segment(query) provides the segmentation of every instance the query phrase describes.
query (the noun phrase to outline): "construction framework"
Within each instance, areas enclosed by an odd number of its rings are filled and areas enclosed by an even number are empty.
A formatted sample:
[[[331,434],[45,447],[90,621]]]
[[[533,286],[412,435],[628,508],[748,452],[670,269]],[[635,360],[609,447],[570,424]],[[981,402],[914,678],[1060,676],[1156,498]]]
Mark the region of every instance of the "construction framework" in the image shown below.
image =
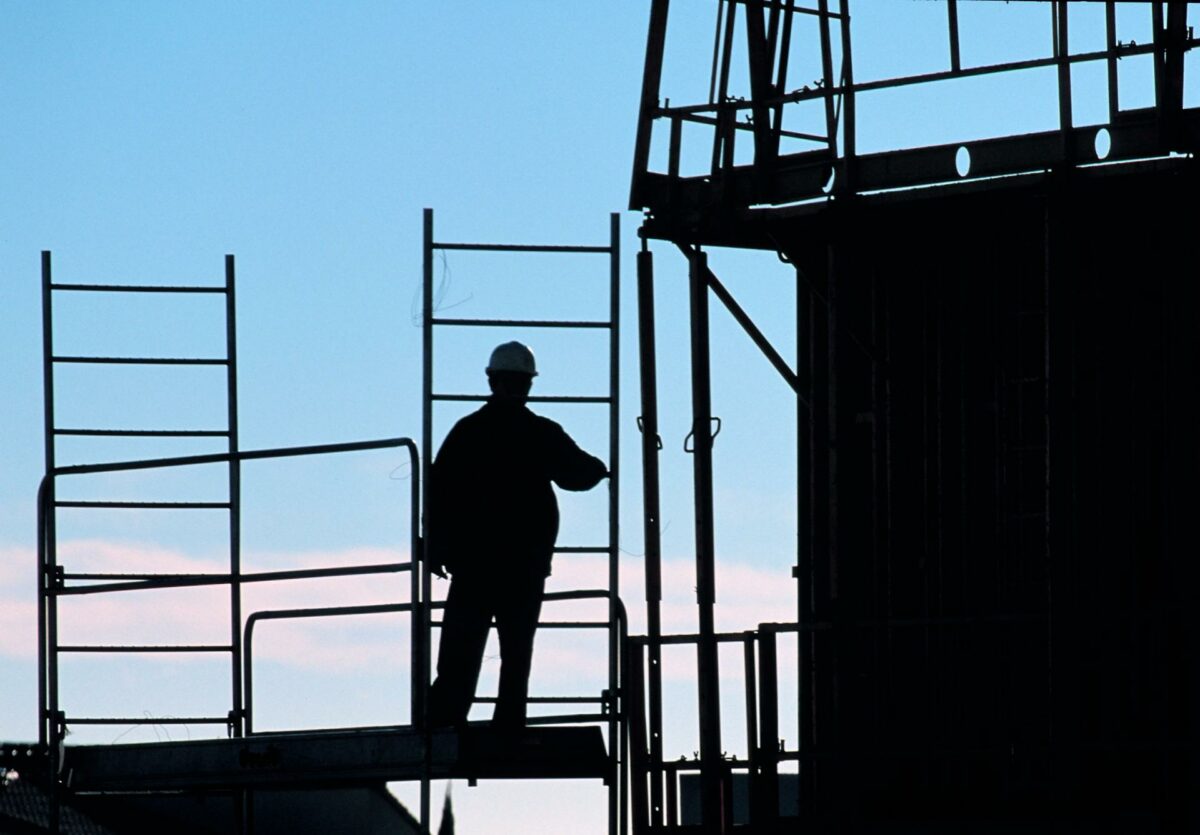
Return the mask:
[[[1198,720],[1195,654],[1200,628],[1189,601],[1200,539],[1187,511],[1199,499],[1197,287],[1195,265],[1175,254],[1195,230],[1200,112],[1184,106],[1185,64],[1196,45],[1187,2],[1135,4],[1154,34],[1148,43],[1122,39],[1117,3],[1104,2],[1106,47],[1073,53],[1068,36],[1076,3],[1044,2],[1051,54],[1010,63],[972,65],[960,45],[960,3],[944,1],[948,67],[903,78],[857,78],[850,0],[720,0],[709,5],[716,22],[707,102],[678,104],[661,98],[670,15],[679,7],[655,0],[651,5],[630,204],[645,211],[638,267],[649,634],[635,638],[630,673],[634,832],[919,831],[1020,825],[1023,832],[1122,826],[1124,831],[1194,832]],[[713,296],[737,321],[795,397],[797,473],[796,621],[716,633],[709,299]],[[653,241],[666,242],[686,260],[691,338],[698,634],[661,634]],[[859,154],[856,99],[861,93],[1052,69],[1059,124],[1044,133],[977,137],[942,145]],[[794,280],[796,357],[784,358],[707,264],[712,246],[776,251]],[[663,748],[661,650],[676,643],[696,646],[698,756],[682,762]],[[747,758],[729,759],[722,744],[717,647],[732,642],[744,646]],[[1095,126],[1074,124],[1071,69],[1089,62],[1106,68],[1109,119]],[[1129,110],[1119,101],[1119,62],[1135,55],[1153,61],[1154,106]],[[779,704],[777,638],[796,634],[797,703]],[[819,60],[821,76],[806,86],[789,80],[789,62],[802,47]],[[784,119],[805,103],[821,108],[820,127],[800,130]],[[800,737],[790,751],[779,738],[779,712],[794,710]],[[687,771],[699,772],[699,801],[683,802]],[[744,775],[750,794],[743,808],[737,785]],[[795,43],[802,19],[813,42]]]
[[[623,688],[628,622],[618,592],[619,422],[619,219],[610,217],[608,244],[594,246],[448,243],[433,240],[433,210],[425,211],[423,456],[412,438],[397,438],[258,450],[241,450],[238,440],[235,260],[226,255],[224,284],[175,285],[66,283],[53,280],[49,251],[42,256],[46,471],[38,492],[39,628],[39,744],[12,757],[39,766],[31,773],[52,792],[50,831],[58,831],[63,798],[116,817],[161,814],[163,798],[208,800],[207,811],[238,832],[255,831],[255,792],[294,788],[380,787],[388,780],[419,783],[421,827],[430,829],[430,781],[445,779],[603,779],[608,791],[607,818],[610,832],[624,831],[627,821],[628,755]],[[542,620],[542,629],[602,630],[607,639],[604,689],[595,695],[534,695],[531,703],[594,711],[532,716],[516,750],[476,724],[460,732],[429,728],[424,715],[433,643],[443,602],[435,598],[421,532],[422,509],[429,501],[422,488],[433,459],[435,402],[482,402],[484,395],[434,391],[434,329],[446,327],[592,329],[606,333],[606,392],[585,396],[538,395],[533,401],[603,406],[607,411],[609,477],[605,543],[559,547],[558,554],[600,554],[607,560],[603,587],[552,591],[543,598],[551,607],[562,601],[603,600],[608,617],[594,620]],[[411,475],[407,518],[411,559],[406,562],[247,572],[241,561],[241,466],[249,461],[349,453],[404,448]],[[397,615],[411,619],[409,716],[389,726],[264,732],[255,721],[253,643],[256,628],[264,622]],[[435,251],[498,253],[554,253],[606,258],[607,305],[602,317],[585,321],[444,318],[435,314],[432,280]],[[56,350],[55,297],[63,294],[154,295],[190,298],[219,297],[223,303],[225,353],[219,356],[65,354]],[[90,716],[71,710],[62,697],[59,670],[62,656],[87,653],[95,657],[229,655],[229,710],[221,716]],[[119,513],[129,511],[220,512],[228,545],[228,571],[193,573],[72,570],[60,560],[59,516],[63,511]],[[223,375],[226,424],[216,427],[62,426],[55,406],[66,385],[54,373],[63,365],[218,369]],[[139,594],[208,586],[228,590],[228,641],[218,644],[156,644],[157,623],[145,623],[146,644],[67,644],[60,640],[61,609],[82,596]],[[245,611],[241,598],[244,585],[372,574],[407,574],[407,600],[381,604]],[[90,495],[113,486],[103,481],[84,498],[64,497],[61,485],[123,473],[178,471],[214,465],[225,467],[226,495],[217,500],[148,500]],[[223,442],[224,451],[128,460],[102,460],[66,465],[59,462],[58,443],[63,437],[173,439],[180,442]],[[64,746],[68,728],[83,725],[130,726],[223,725],[228,739]]]

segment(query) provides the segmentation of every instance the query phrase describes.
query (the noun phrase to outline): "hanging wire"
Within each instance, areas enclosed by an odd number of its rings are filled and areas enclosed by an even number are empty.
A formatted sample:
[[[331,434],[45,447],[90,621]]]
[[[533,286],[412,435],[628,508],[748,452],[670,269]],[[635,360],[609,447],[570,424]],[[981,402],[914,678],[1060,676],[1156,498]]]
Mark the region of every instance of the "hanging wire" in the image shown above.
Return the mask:
[[[452,272],[446,251],[439,249],[438,254],[442,267],[440,276],[434,291],[433,308],[434,312],[452,309],[462,305],[472,300],[473,294],[469,293],[464,298],[449,304],[444,303],[452,282]],[[414,291],[410,307],[410,318],[414,327],[421,327],[423,323],[421,288],[419,284]]]

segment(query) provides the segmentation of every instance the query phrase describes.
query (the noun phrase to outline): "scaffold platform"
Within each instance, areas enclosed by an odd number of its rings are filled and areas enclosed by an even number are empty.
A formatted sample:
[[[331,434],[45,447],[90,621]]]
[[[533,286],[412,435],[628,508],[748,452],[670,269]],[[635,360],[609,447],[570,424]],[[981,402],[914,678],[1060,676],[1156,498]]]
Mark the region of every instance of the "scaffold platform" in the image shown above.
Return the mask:
[[[125,744],[66,746],[63,758],[62,778],[71,791],[84,793],[160,791],[308,785],[352,785],[422,779],[506,779],[607,778],[610,765],[600,727],[527,727],[518,734],[501,734],[483,726],[460,731],[438,730],[427,734],[410,726],[260,734],[241,738]]]

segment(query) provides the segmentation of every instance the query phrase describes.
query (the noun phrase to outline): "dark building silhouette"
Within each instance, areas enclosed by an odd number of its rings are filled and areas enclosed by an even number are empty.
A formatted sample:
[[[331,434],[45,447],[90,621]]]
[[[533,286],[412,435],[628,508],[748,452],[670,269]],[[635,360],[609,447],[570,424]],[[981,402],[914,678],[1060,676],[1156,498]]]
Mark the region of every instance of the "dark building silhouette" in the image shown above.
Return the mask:
[[[634,831],[664,832],[696,817],[679,809],[679,778],[699,770],[702,832],[728,831],[743,809],[755,832],[1037,831],[1191,832],[1197,830],[1197,627],[1192,605],[1200,543],[1192,509],[1200,498],[1198,270],[1185,251],[1196,227],[1198,112],[1183,107],[1183,62],[1195,45],[1185,3],[1142,6],[1152,42],[1124,40],[1109,2],[1107,48],[1085,57],[1068,42],[1069,3],[1043,4],[1055,50],[1030,66],[1056,69],[1060,122],[1052,131],[863,155],[856,153],[856,96],[920,83],[1023,70],[1019,65],[975,66],[959,48],[958,3],[945,3],[949,63],[928,77],[855,80],[848,3],[720,2],[708,102],[667,101],[659,84],[670,31],[666,1],[652,3],[631,204],[648,212],[640,233],[663,264],[664,241],[683,254],[690,275],[694,427],[709,426],[708,304],[714,298],[742,325],[796,396],[798,476],[797,622],[765,625],[746,637],[713,633],[712,468],[697,437],[696,501],[701,623],[697,644],[701,749],[691,764],[662,749],[653,592],[646,655],[644,701],[634,712]],[[797,356],[782,358],[707,265],[705,248],[774,250],[796,292]],[[730,760],[712,715],[720,701],[715,647],[736,640],[746,645],[749,756]],[[1070,68],[1086,62],[1109,70],[1109,122],[1085,127],[1073,125]],[[1118,100],[1118,61],[1133,55],[1153,56],[1156,106],[1133,111]],[[651,250],[640,260],[644,414],[655,411]],[[775,635],[798,634],[798,704],[778,703]],[[815,85],[789,76],[788,59],[801,36],[825,68]],[[803,136],[784,116],[805,103],[824,107],[824,123]],[[800,731],[798,750],[778,750],[778,715],[794,710]],[[647,494],[657,500],[656,451],[646,442]],[[748,775],[750,800],[739,807],[732,788]]]

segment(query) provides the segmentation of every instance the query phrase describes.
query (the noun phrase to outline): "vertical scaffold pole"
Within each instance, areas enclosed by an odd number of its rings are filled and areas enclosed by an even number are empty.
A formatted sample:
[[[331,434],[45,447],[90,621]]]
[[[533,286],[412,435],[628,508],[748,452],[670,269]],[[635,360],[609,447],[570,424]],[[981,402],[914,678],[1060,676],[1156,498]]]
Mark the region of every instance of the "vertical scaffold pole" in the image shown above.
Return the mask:
[[[658,413],[654,297],[653,256],[644,238],[637,259],[639,346],[644,514],[645,588],[647,619],[649,735],[650,826],[661,826],[663,822],[661,627],[661,550]]]
[[[48,494],[40,498],[39,509],[52,507],[54,500],[54,480],[52,474],[55,468],[53,343],[52,332],[52,280],[51,253],[45,250],[41,254],[43,352],[44,422],[46,489]],[[38,600],[39,634],[39,743],[44,746],[50,744],[53,718],[50,711],[48,680],[50,665],[54,663],[50,656],[47,628],[51,577],[48,568],[48,562],[54,546],[54,512],[48,512],[39,527],[38,535],[45,544],[45,551],[39,565],[39,596]]]
[[[240,523],[241,469],[238,455],[240,448],[238,429],[239,418],[238,414],[235,261],[234,255],[226,254],[224,264],[225,268],[227,408],[228,448],[230,456],[228,476],[230,573],[230,639],[231,651],[232,709],[230,720],[230,734],[238,738],[243,735],[244,721],[241,636],[242,632]]]
[[[431,581],[427,556],[430,547],[428,526],[430,493],[429,487],[432,462],[432,441],[433,303],[433,210],[425,207],[423,215],[422,345],[423,370],[422,423],[422,481],[425,487],[422,523],[422,542],[420,566],[414,566],[414,570],[420,570],[422,579],[417,621],[412,627],[420,632],[423,649],[420,669],[413,672],[420,677],[420,686],[423,692],[428,688],[432,637],[430,613],[429,609]],[[427,770],[420,778],[420,819],[422,832],[428,832],[430,821],[430,781]],[[425,760],[428,766],[429,751],[427,715],[423,713],[415,715],[415,719],[426,733]]]
[[[51,252],[43,251],[41,255],[43,317],[43,363],[46,478],[44,484],[46,493],[39,496],[39,536],[44,546],[39,561],[39,697],[40,704],[39,741],[48,747],[49,752],[46,778],[50,793],[48,828],[52,834],[60,831],[60,799],[58,781],[59,752],[63,729],[58,720],[59,712],[57,670],[57,597],[54,589],[56,560],[55,499],[54,471],[56,466],[52,321],[52,283]]]
[[[627,819],[626,798],[620,771],[628,764],[627,740],[622,733],[621,715],[627,708],[628,698],[619,692],[620,636],[618,612],[619,590],[619,384],[620,232],[620,215],[612,212],[610,219],[609,397],[609,511],[608,515],[609,571],[609,679],[610,707],[608,740],[612,765],[609,810],[609,833],[624,832]]]
[[[700,637],[697,645],[702,806],[702,824],[711,832],[725,832],[726,805],[723,793],[718,660],[718,650],[714,627],[715,587],[714,566],[712,440],[707,265],[706,254],[696,249],[689,254],[689,278],[691,321],[691,367],[694,459],[695,537],[699,626]]]

